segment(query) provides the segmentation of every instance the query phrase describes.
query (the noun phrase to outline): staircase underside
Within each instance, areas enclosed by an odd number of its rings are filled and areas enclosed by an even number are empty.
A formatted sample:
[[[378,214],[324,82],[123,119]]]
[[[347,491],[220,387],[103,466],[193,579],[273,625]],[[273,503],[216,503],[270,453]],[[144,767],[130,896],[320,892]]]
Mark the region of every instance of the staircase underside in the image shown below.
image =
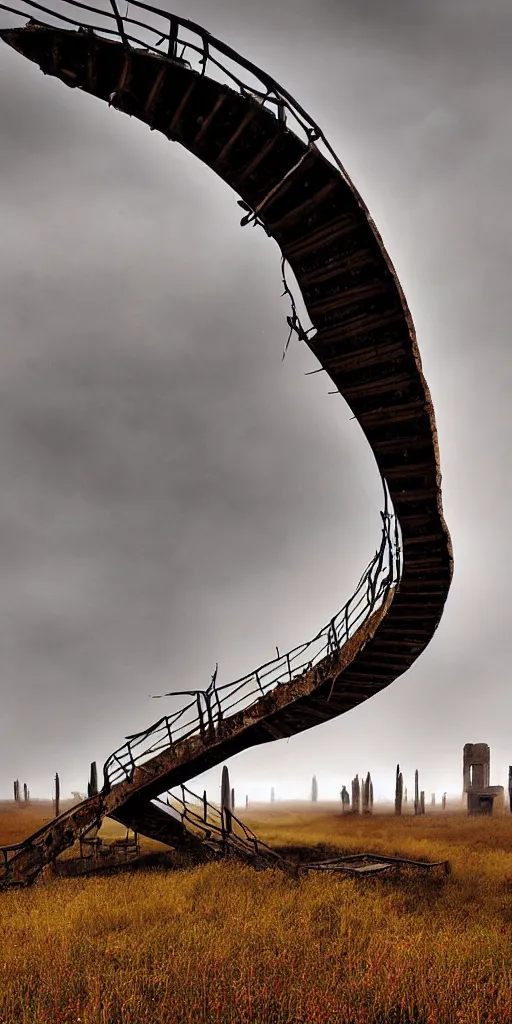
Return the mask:
[[[354,708],[403,674],[423,651],[437,628],[449,590],[453,565],[450,537],[443,517],[437,433],[431,399],[423,374],[412,321],[392,264],[365,206],[349,180],[313,144],[307,145],[257,101],[167,58],[131,48],[92,34],[29,24],[27,28],[0,32],[2,40],[68,86],[80,89],[141,120],[196,155],[232,187],[278,247],[294,273],[316,334],[304,339],[352,411],[372,449],[400,525],[402,552],[401,580],[342,647],[293,680],[274,689],[249,708],[222,721],[214,731],[180,740],[136,767],[124,781],[105,789],[28,840],[25,848],[13,854],[3,875],[6,881],[27,881],[89,824],[107,814],[156,839],[165,834],[171,845],[195,845],[184,829],[164,821],[149,801],[165,790],[194,777],[248,747],[291,736]]]

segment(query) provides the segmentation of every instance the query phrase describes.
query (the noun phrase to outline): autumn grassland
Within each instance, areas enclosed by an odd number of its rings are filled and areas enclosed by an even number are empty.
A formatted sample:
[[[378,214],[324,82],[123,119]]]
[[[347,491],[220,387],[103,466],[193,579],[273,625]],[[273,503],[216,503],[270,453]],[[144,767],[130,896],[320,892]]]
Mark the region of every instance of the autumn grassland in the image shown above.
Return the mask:
[[[102,876],[45,880],[28,889],[0,893],[0,1024],[287,1024],[512,1024],[512,816],[470,819],[459,813],[431,814],[418,818],[375,813],[372,817],[341,816],[339,806],[278,805],[246,811],[245,819],[259,836],[273,845],[292,849],[324,843],[343,852],[364,851],[429,860],[450,859],[453,872],[448,876],[359,879],[314,874],[295,879],[275,870],[258,872],[232,861],[189,869],[142,868]],[[14,842],[49,817],[49,805],[0,805],[0,843]],[[108,822],[109,837],[119,833],[119,826]]]

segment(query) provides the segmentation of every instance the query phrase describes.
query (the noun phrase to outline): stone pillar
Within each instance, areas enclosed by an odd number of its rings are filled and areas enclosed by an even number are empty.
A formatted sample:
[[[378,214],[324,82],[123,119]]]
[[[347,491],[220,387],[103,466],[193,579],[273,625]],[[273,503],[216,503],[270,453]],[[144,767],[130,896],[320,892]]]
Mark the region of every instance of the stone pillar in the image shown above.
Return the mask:
[[[221,789],[221,809],[223,829],[228,835],[231,831],[231,792],[228,767],[224,765],[222,770]]]
[[[55,798],[54,805],[55,817],[58,817],[60,812],[60,782],[58,773],[56,773],[55,778]]]
[[[97,765],[95,761],[90,764],[90,778],[88,784],[88,797],[95,796],[98,792],[98,788]]]
[[[371,814],[370,799],[371,777],[370,772],[368,772],[366,778],[363,789],[363,814]]]
[[[397,764],[396,769],[395,794],[395,815],[402,815],[403,784],[403,777],[400,771],[399,764]]]

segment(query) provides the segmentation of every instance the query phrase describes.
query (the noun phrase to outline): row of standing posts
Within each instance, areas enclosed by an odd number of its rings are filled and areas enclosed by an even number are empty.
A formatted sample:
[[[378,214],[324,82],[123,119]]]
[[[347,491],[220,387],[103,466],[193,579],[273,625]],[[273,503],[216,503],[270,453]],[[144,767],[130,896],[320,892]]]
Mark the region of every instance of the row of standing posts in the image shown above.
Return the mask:
[[[96,762],[91,762],[90,775],[87,788],[87,796],[90,797],[98,793],[98,786],[97,767]],[[60,815],[60,781],[59,774],[55,773],[54,786],[53,806],[55,818]],[[13,784],[14,800],[16,803],[20,803],[22,799],[21,794],[20,782],[16,779]],[[23,802],[29,802],[30,798],[30,792],[26,783],[23,783]],[[75,793],[72,795],[79,798],[81,794]]]
[[[407,802],[407,788],[404,793],[403,776],[398,763],[396,769],[395,796],[395,815],[401,815],[403,807]],[[419,774],[416,768],[415,773],[414,808],[414,815],[425,814],[425,792],[419,790]],[[433,802],[435,802],[435,797],[433,794]]]
[[[373,784],[370,773],[368,772],[364,781],[357,774],[351,783],[352,791],[352,809],[354,813],[371,814],[373,811],[374,796],[373,791]]]
[[[356,813],[371,814],[373,810],[373,784],[369,771],[364,782],[356,775],[351,784],[352,792],[351,801],[345,785],[341,789],[342,812],[349,811]],[[225,765],[222,772],[221,793],[221,809],[223,816],[223,826],[228,834],[231,830],[231,815],[235,807],[235,790],[230,786],[228,769]],[[395,814],[400,816],[404,807],[407,803],[407,789],[403,784],[403,775],[397,763],[395,786]],[[414,815],[425,815],[425,792],[419,790],[419,774],[417,768],[415,772]],[[96,762],[91,762],[90,775],[87,787],[88,799],[98,793],[98,778]],[[55,774],[54,813],[57,818],[60,812],[60,781],[58,773]],[[318,801],[318,785],[316,776],[312,776],[311,799],[313,803]],[[510,810],[512,814],[512,765],[509,769],[508,789]],[[21,802],[20,780],[14,780],[14,802]],[[30,792],[26,783],[23,783],[23,801],[28,802],[30,798]],[[205,822],[207,814],[206,790],[203,796]],[[442,811],[446,809],[446,791],[442,796]],[[275,802],[275,790],[272,786],[270,797],[271,804]],[[431,793],[431,806],[436,807],[435,793]],[[249,805],[248,794],[245,798],[246,810]]]
[[[370,773],[368,773],[364,781],[356,775],[351,784],[352,794],[351,798],[344,784],[340,794],[342,805],[342,812],[347,812],[369,814],[373,812],[373,785]],[[403,775],[398,764],[396,770],[395,793],[395,814],[400,816],[408,801],[407,788],[403,786]],[[425,791],[419,789],[419,771],[415,769],[414,815],[425,815]],[[316,776],[312,776],[311,797],[312,802],[318,802],[318,785]],[[512,766],[509,766],[508,790],[510,810],[512,814]],[[443,792],[441,799],[441,810],[446,811],[447,793]],[[434,808],[438,806],[435,793],[431,793],[430,806]],[[275,790],[272,786],[270,796],[270,802],[275,803]],[[249,800],[246,796],[246,808]]]
[[[19,780],[14,780],[13,786],[14,792],[14,802],[20,803],[22,800]],[[23,802],[29,802],[30,798],[30,792],[26,783],[23,783]]]
[[[342,812],[347,812],[369,814],[373,813],[373,784],[369,771],[364,782],[357,774],[351,783],[352,793],[351,799],[345,786],[343,786],[340,795],[342,803]],[[403,809],[407,804],[408,800],[407,787],[404,788],[403,775],[398,764],[396,770],[395,793],[395,815],[401,815]],[[425,792],[419,790],[419,773],[415,770],[414,815],[425,814]],[[442,809],[446,810],[446,792],[442,797]],[[435,793],[431,793],[431,806],[436,806]],[[511,794],[511,809],[512,807],[512,772],[511,774],[510,790]]]
[[[368,772],[365,780],[360,780],[357,774],[351,783],[352,794],[351,799],[345,786],[343,786],[340,795],[342,803],[342,812],[355,813],[371,814],[373,811],[374,795],[373,790],[373,784],[370,772]]]
[[[395,798],[395,815],[401,815],[403,807],[407,802],[407,789],[403,785],[403,776],[398,763],[396,769]],[[425,815],[425,792],[419,789],[419,774],[416,768],[415,773],[414,810],[414,815]],[[442,801],[442,809],[446,810],[446,798],[447,794],[443,792]],[[431,793],[431,806],[435,808],[436,804],[435,793]]]
[[[343,813],[351,808],[353,813],[373,814],[373,783],[369,771],[364,781],[356,774],[351,784],[352,792],[352,801],[344,785],[340,793]],[[221,793],[221,807],[223,827],[228,835],[231,831],[231,815],[235,808],[235,790],[230,786],[228,769],[225,765],[222,770]],[[395,814],[400,816],[408,801],[407,787],[403,785],[403,775],[397,763],[395,786]],[[419,789],[419,772],[415,769],[414,815],[425,815],[425,792]],[[98,793],[97,763],[92,761],[87,795],[90,797]],[[55,813],[58,817],[60,788],[58,773],[55,777]],[[318,802],[318,783],[315,774],[312,779],[311,792],[311,801]],[[509,769],[509,781],[508,786],[510,809],[512,813],[512,765]],[[207,819],[207,803],[206,790],[203,794],[204,816],[205,823]],[[446,801],[447,795],[445,791],[442,796],[441,809],[446,811]],[[20,800],[19,791],[19,782],[15,781],[15,800]],[[270,802],[275,803],[275,788],[271,786]],[[436,795],[431,793],[431,806],[436,807]],[[29,792],[25,783],[24,786],[25,800],[29,800]],[[249,805],[249,799],[247,794],[245,798],[246,810]]]

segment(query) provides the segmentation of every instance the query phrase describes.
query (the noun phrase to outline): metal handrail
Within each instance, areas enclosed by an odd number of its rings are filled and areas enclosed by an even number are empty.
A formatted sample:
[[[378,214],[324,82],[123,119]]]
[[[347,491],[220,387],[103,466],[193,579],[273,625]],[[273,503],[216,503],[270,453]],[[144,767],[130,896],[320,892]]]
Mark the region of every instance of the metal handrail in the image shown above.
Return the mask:
[[[275,115],[284,128],[290,117],[309,143],[319,143],[329,161],[335,164],[351,188],[355,191],[352,181],[318,124],[293,96],[269,74],[195,22],[137,0],[129,0],[124,17],[120,13],[115,0],[106,0],[103,8],[77,0],[59,0],[59,11],[55,10],[34,0],[14,0],[17,6],[0,3],[0,10],[22,17],[27,17],[35,23],[53,29],[70,26],[102,36],[118,38],[127,49],[139,47],[147,52],[172,61],[184,63],[204,76],[208,67],[224,76],[231,86],[236,85],[242,95],[250,96],[266,107],[275,108]],[[163,22],[160,26],[130,17],[127,12],[132,8],[148,13]],[[225,64],[226,60],[233,63],[237,69],[250,74],[260,87],[248,83]],[[157,39],[140,38],[130,31],[131,25]],[[97,15],[108,23],[99,25],[91,22],[90,15]],[[44,15],[49,15],[53,22],[44,19]],[[190,60],[184,61],[185,52]]]
[[[207,801],[206,794],[202,797],[184,785],[180,785],[180,796],[173,790],[166,791],[165,800],[160,796],[155,801],[165,807],[173,807],[180,815],[182,823],[188,830],[198,832],[204,839],[218,843],[223,850],[240,846],[251,855],[270,857],[276,865],[284,862],[281,856],[259,837],[231,810],[229,810],[229,827],[222,809]]]
[[[176,743],[194,737],[217,739],[221,737],[223,723],[230,713],[249,709],[275,688],[298,679],[325,658],[340,650],[353,634],[384,601],[398,583],[401,575],[401,550],[396,518],[389,510],[389,498],[385,486],[385,510],[382,514],[383,526],[380,547],[361,578],[355,592],[342,609],[308,642],[302,644],[262,665],[247,675],[218,687],[214,678],[206,690],[186,691],[194,693],[196,698],[173,714],[164,716],[143,732],[127,737],[127,742],[111,754],[104,766],[104,786],[106,790],[121,781],[133,781],[135,769],[157,753],[175,747]],[[172,691],[161,696],[182,696],[184,691]],[[191,713],[184,721],[185,712]]]

